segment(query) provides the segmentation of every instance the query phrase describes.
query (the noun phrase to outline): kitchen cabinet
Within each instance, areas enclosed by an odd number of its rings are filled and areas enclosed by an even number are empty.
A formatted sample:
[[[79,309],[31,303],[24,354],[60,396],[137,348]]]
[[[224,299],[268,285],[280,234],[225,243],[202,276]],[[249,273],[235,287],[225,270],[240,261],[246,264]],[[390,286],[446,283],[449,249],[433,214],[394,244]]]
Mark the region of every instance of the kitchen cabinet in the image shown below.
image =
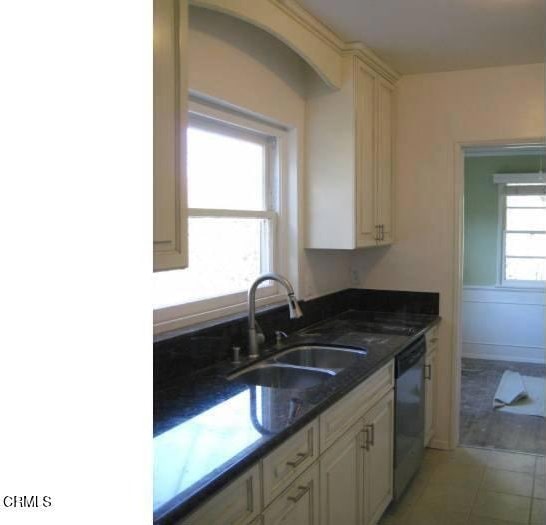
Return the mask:
[[[260,493],[261,489],[260,480],[260,467],[258,463],[216,495],[203,506],[186,518],[178,522],[178,525],[203,525],[207,524],[238,525],[245,525],[257,518],[261,510]]]
[[[357,524],[362,523],[363,510],[364,476],[363,459],[365,442],[365,436],[363,422],[359,421],[330,447],[320,459],[320,509],[322,525]]]
[[[321,479],[321,524],[334,525],[341,523],[372,525],[378,521],[392,499],[393,493],[394,398],[394,393],[391,389],[385,396],[332,445],[320,459]]]
[[[315,463],[292,483],[263,513],[263,521],[264,525],[318,525],[320,520],[319,513],[319,471],[318,464]]]
[[[186,164],[187,89],[187,53],[188,11],[187,0],[154,0],[153,7],[154,40],[153,65],[154,112],[153,123],[153,204],[154,222],[153,227],[154,271],[185,268],[188,262],[187,231]]]
[[[394,127],[394,109],[395,87],[390,81],[366,64],[357,55],[348,55],[344,60],[344,84],[340,90],[333,92],[325,88],[318,79],[310,82],[308,100],[307,125],[307,174],[306,247],[321,249],[353,249],[389,244],[393,242],[392,197],[393,179]]]
[[[426,342],[425,373],[425,446],[429,445],[435,433],[435,412],[437,385],[437,353],[439,344],[438,331],[437,325],[426,332],[425,336]]]
[[[365,507],[364,523],[367,525],[376,524],[393,498],[393,462],[394,430],[394,393],[392,389],[364,418],[365,441],[364,464],[364,495]]]
[[[290,482],[291,482],[317,459],[318,455],[318,419],[310,424],[288,440],[278,447],[271,453],[263,459],[263,481],[264,505],[266,506],[282,492]]]

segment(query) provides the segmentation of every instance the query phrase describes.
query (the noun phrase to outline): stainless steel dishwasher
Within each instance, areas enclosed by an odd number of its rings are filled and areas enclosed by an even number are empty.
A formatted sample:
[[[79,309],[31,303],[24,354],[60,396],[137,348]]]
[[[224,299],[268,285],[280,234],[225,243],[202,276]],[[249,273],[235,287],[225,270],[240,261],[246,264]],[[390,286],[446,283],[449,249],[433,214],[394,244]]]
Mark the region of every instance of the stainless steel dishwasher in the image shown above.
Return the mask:
[[[422,337],[396,357],[395,382],[395,422],[394,465],[394,501],[399,500],[421,465],[424,453],[425,384],[424,369],[426,349],[424,336]]]

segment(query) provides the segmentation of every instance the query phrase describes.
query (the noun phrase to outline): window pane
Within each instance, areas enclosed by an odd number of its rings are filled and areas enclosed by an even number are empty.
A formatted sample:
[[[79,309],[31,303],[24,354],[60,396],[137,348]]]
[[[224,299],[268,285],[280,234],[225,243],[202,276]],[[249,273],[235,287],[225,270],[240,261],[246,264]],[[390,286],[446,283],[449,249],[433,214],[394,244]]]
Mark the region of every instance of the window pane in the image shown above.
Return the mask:
[[[267,258],[268,250],[262,248],[262,243],[266,245],[270,233],[269,220],[257,219],[189,217],[189,264],[187,269],[154,273],[153,290],[155,308],[191,302],[202,299],[220,296],[247,290],[257,276],[270,269]]]
[[[506,260],[506,280],[518,280],[537,281],[546,280],[546,259],[519,259],[507,257]]]
[[[507,208],[507,230],[516,231],[546,231],[546,209],[527,209]]]
[[[507,198],[507,206],[512,207],[546,207],[546,195],[530,195],[526,196],[516,195],[508,195]]]
[[[257,143],[189,126],[187,135],[188,139],[188,202],[190,208],[205,208],[259,210],[265,210],[264,187],[265,147]]]
[[[546,256],[546,234],[507,233],[506,236],[506,254],[509,256]]]

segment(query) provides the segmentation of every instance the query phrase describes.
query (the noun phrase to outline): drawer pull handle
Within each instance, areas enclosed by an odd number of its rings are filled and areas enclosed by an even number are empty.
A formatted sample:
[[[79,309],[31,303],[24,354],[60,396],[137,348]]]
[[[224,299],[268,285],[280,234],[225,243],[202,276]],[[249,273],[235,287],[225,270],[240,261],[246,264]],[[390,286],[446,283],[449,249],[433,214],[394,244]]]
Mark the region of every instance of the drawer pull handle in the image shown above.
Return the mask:
[[[310,487],[308,486],[298,486],[299,493],[294,496],[290,496],[286,499],[295,503],[299,501],[310,489]]]
[[[370,431],[370,438],[368,446],[368,451],[370,446],[374,446],[375,442],[375,429],[374,424],[370,424],[372,425],[368,425],[368,427]]]
[[[430,343],[434,343],[438,342],[439,338],[437,337],[432,338],[430,339]]]
[[[295,468],[299,465],[308,457],[308,453],[304,453],[300,452],[298,454],[297,452],[298,459],[293,461],[289,461],[285,463],[290,467]]]
[[[426,364],[425,367],[425,379],[428,380],[432,380],[432,367],[430,364]]]
[[[362,435],[362,443],[361,448],[367,450],[369,450],[369,434],[367,426],[361,433]]]

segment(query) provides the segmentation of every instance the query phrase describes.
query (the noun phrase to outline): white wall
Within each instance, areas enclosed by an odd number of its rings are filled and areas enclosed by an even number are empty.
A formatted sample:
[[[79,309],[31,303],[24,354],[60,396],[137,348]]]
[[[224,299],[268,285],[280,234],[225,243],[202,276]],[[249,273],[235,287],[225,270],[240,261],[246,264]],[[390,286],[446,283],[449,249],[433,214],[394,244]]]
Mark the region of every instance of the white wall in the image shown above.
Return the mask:
[[[392,247],[363,251],[355,256],[353,264],[360,277],[360,286],[368,288],[431,291],[440,292],[440,313],[443,318],[440,330],[441,344],[439,358],[440,389],[437,409],[438,433],[435,440],[436,446],[448,446],[450,431],[450,408],[453,391],[451,383],[453,350],[451,346],[454,291],[454,260],[456,231],[454,207],[455,181],[455,143],[461,141],[512,140],[518,138],[536,138],[544,135],[544,64],[403,76],[398,87],[396,172],[395,185],[395,243]]]
[[[261,30],[232,17],[204,9],[192,7],[190,11],[189,57],[189,83],[190,89],[258,114],[290,128],[298,151],[295,167],[299,173],[297,184],[290,188],[290,197],[295,200],[299,211],[292,230],[292,244],[299,254],[299,267],[294,271],[299,277],[299,294],[305,298],[320,295],[350,286],[349,274],[351,254],[347,252],[319,251],[311,252],[303,250],[303,188],[305,173],[304,157],[306,100],[305,95],[306,75],[316,75],[299,56],[278,40]]]
[[[467,286],[463,291],[462,319],[463,323],[462,345],[463,357],[539,363],[545,363],[545,297],[544,290],[533,290]]]

